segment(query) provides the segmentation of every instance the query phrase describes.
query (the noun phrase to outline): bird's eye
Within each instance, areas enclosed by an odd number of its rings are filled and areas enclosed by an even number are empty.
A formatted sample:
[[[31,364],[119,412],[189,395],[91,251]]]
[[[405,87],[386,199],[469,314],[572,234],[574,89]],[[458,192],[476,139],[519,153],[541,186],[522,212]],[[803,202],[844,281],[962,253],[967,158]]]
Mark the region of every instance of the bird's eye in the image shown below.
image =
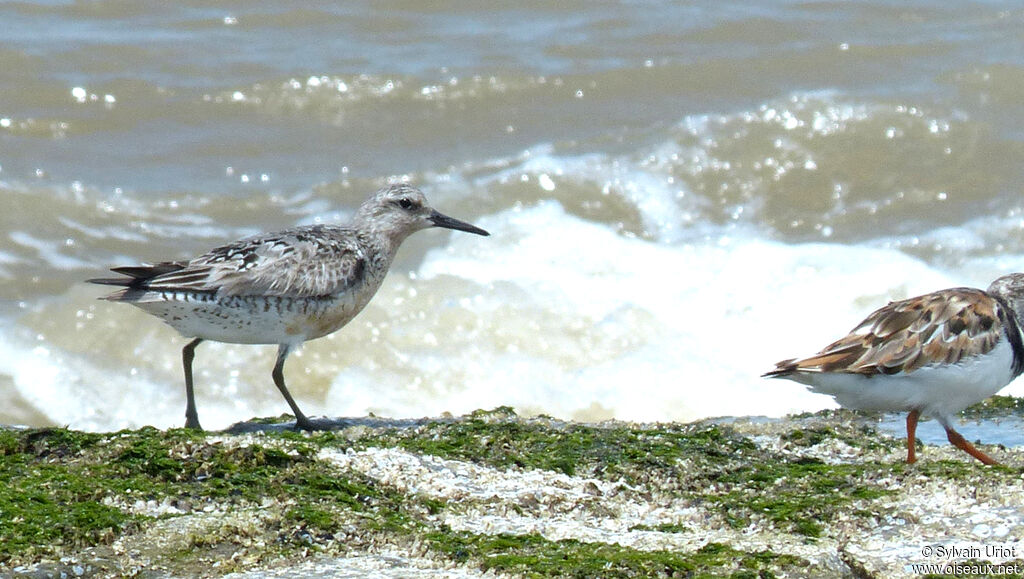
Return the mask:
[[[410,199],[406,198],[401,198],[398,202],[399,206],[403,209],[407,210],[413,208],[413,203]]]

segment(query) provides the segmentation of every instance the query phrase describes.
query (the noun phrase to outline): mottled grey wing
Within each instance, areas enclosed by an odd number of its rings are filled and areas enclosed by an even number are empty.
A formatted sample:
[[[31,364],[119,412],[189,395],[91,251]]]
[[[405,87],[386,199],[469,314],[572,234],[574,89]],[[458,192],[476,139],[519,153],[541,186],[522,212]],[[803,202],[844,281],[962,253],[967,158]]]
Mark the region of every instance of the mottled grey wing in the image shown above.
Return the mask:
[[[365,274],[365,260],[361,248],[345,229],[313,226],[249,238],[217,248],[189,262],[184,268],[152,278],[146,285],[151,290],[210,292],[222,296],[236,296],[255,295],[289,297],[314,297],[330,295],[361,283]]]

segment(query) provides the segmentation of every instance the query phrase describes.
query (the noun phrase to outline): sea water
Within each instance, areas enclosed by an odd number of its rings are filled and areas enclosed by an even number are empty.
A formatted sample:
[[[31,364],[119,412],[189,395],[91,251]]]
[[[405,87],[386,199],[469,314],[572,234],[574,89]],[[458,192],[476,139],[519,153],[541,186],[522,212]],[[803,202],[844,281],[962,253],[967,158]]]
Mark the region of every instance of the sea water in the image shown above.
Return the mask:
[[[489,229],[491,238],[434,229],[409,238],[379,293],[359,317],[336,334],[306,344],[285,366],[291,391],[309,415],[419,417],[509,405],[521,412],[581,420],[688,421],[712,416],[779,415],[835,405],[797,384],[760,378],[777,360],[814,353],[888,301],[956,285],[983,287],[1002,273],[1024,270],[1024,110],[1023,11],[1000,3],[866,2],[641,3],[544,2],[490,9],[406,2],[138,4],[102,0],[86,3],[45,2],[0,4],[0,336],[0,423],[68,425],[91,430],[183,425],[182,337],[136,308],[96,300],[106,290],[82,282],[112,266],[188,258],[242,236],[302,224],[345,221],[368,194],[390,180],[415,183],[440,211]],[[201,421],[208,429],[288,410],[269,377],[275,348],[205,343],[195,353],[196,390]],[[1016,383],[1003,392],[1024,395]]]

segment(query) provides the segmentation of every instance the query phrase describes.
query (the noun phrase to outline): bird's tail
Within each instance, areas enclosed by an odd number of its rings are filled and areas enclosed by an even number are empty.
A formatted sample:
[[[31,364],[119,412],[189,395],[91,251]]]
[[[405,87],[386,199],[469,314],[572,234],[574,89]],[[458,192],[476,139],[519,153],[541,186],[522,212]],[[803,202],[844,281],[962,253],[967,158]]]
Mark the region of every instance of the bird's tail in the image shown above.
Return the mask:
[[[768,378],[774,378],[790,376],[798,371],[799,367],[796,358],[778,362],[775,369],[761,375],[761,377]]]
[[[129,301],[140,293],[136,290],[145,290],[149,281],[158,276],[183,269],[186,264],[179,262],[165,262],[152,265],[111,267],[111,271],[126,276],[117,278],[94,278],[85,280],[89,283],[122,287],[125,289],[106,296],[100,299],[112,301]]]

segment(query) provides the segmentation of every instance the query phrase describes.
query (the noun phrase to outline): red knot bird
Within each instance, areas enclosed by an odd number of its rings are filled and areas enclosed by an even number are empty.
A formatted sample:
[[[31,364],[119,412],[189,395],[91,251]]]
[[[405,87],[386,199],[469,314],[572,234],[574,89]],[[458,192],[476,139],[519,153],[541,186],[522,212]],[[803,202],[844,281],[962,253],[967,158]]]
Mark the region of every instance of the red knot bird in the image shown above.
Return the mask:
[[[297,428],[312,430],[315,424],[302,413],[286,387],[282,368],[289,353],[305,341],[323,337],[343,327],[363,309],[381,285],[401,243],[413,232],[435,226],[487,236],[489,232],[431,209],[421,190],[401,183],[380,189],[359,207],[350,225],[311,225],[250,237],[214,249],[192,260],[111,268],[126,277],[91,279],[92,283],[125,287],[103,299],[132,304],[161,319],[191,341],[182,349],[186,392],[186,428],[201,429],[194,399],[192,364],[195,348],[205,340],[244,344],[277,344],[279,349],[271,377],[295,415]]]
[[[764,376],[790,379],[808,386],[811,391],[831,395],[844,408],[872,411],[907,411],[907,463],[915,462],[915,431],[921,414],[935,417],[944,427],[950,443],[986,464],[998,464],[995,460],[976,448],[952,427],[952,415],[993,395],[1024,371],[1024,345],[1021,332],[1024,309],[1024,274],[1014,273],[996,279],[985,291],[973,288],[953,288],[890,303],[871,314],[847,335],[808,358],[784,360]]]

